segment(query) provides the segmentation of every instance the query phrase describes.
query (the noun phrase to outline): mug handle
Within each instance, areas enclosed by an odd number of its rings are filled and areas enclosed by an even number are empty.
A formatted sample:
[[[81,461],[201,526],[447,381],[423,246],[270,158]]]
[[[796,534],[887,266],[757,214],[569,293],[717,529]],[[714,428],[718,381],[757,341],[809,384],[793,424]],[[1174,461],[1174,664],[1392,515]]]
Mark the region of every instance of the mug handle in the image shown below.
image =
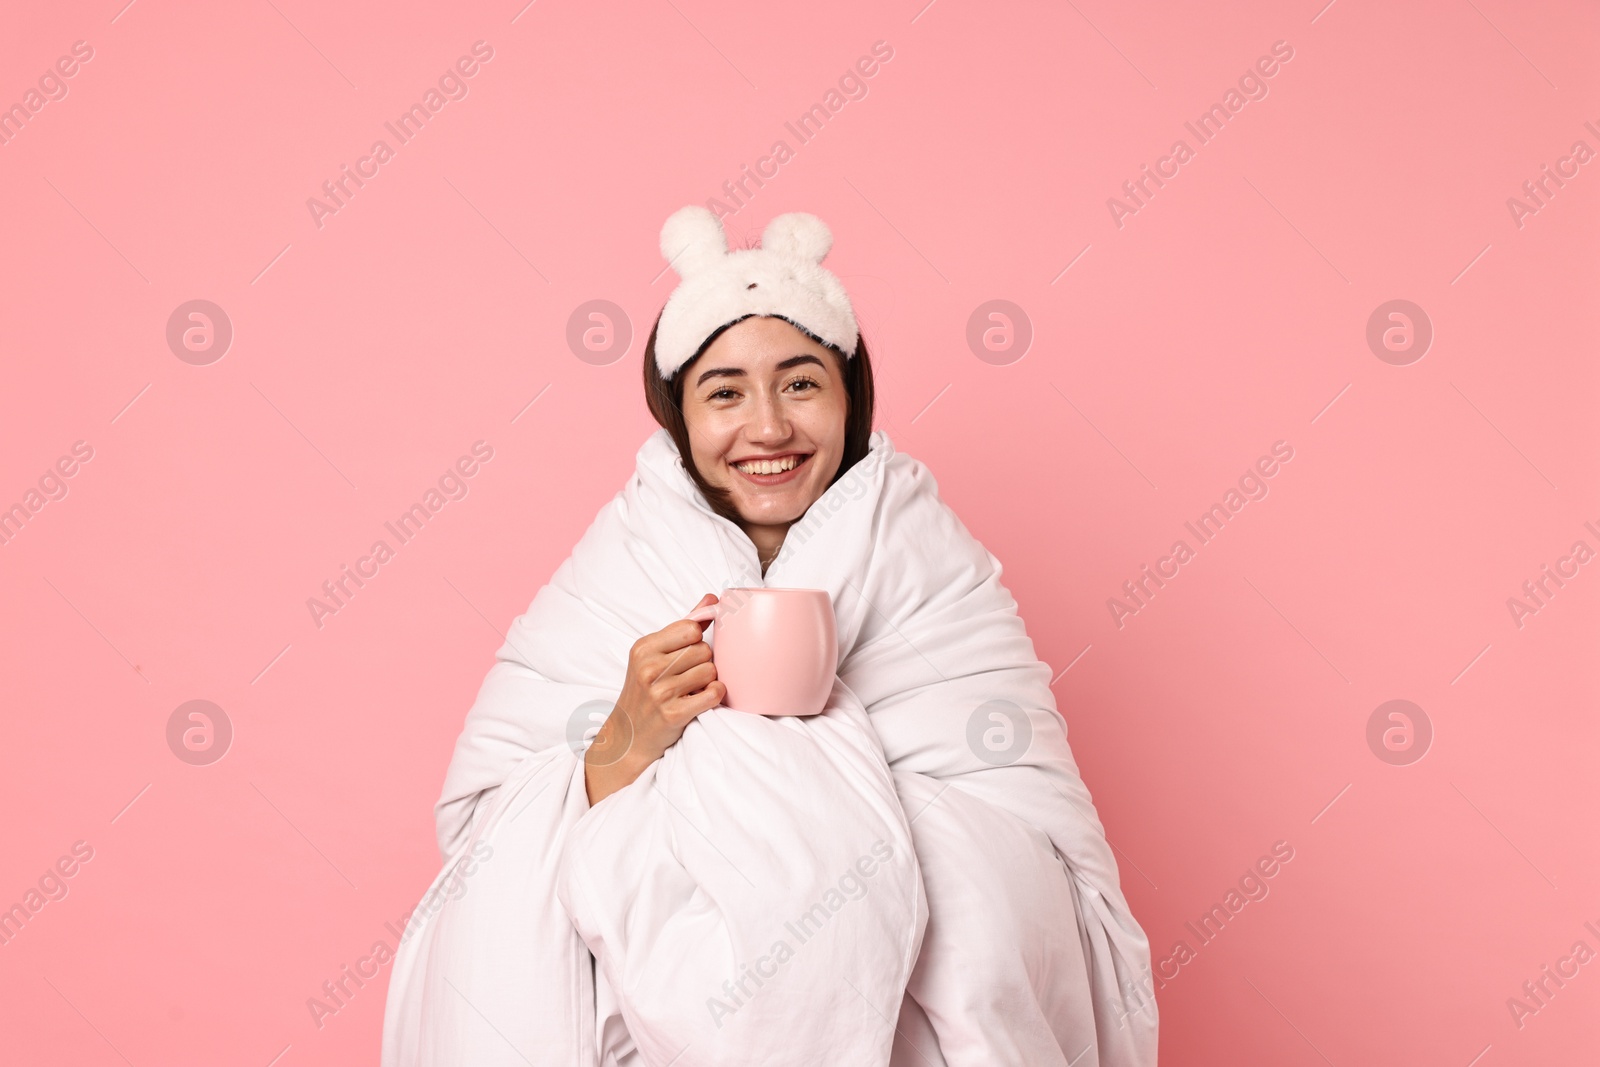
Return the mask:
[[[699,608],[689,613],[685,618],[699,623],[714,622],[719,616],[721,612],[721,601]]]

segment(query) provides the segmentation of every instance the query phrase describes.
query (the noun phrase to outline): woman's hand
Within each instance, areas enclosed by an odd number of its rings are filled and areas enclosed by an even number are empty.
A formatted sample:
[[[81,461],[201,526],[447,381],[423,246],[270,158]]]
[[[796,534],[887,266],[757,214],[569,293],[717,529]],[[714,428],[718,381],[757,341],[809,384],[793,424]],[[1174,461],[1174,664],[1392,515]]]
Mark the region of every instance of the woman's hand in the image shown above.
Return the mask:
[[[678,739],[691,719],[720,703],[727,693],[724,684],[717,680],[709,645],[702,639],[706,624],[682,619],[637,640],[631,648],[624,685],[613,709],[585,754],[585,780],[590,806],[630,784]],[[692,610],[716,603],[718,598],[708,592]]]

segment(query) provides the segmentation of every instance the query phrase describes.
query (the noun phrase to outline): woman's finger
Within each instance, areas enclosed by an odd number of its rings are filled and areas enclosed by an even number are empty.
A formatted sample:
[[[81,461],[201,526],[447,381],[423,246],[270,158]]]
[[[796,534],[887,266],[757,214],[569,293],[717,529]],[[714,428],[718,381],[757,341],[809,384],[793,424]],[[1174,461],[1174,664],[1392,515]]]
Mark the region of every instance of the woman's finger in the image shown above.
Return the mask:
[[[726,686],[719,680],[712,680],[700,691],[679,698],[679,706],[692,717],[721,704],[726,697]]]
[[[655,672],[656,681],[669,682],[682,673],[709,661],[711,657],[710,646],[702,642],[697,642],[670,653],[660,656],[659,670]]]
[[[697,692],[716,680],[716,672],[713,664],[709,662],[702,662],[663,680],[670,686],[673,697],[680,697]]]
[[[634,654],[643,660],[656,656],[665,656],[669,659],[675,654],[701,640],[702,632],[698,624],[688,620],[679,620],[658,631],[643,636],[634,644]]]
[[[661,638],[662,651],[670,654],[702,641],[705,624],[684,619],[676,621],[659,631],[656,636]]]

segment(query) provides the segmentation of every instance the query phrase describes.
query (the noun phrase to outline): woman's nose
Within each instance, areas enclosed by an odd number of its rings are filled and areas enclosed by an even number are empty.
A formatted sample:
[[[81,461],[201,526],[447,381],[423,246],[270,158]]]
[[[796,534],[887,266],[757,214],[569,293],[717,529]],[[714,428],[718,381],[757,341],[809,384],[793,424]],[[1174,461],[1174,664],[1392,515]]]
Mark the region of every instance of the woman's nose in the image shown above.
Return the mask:
[[[774,396],[767,396],[758,400],[751,430],[753,436],[758,440],[781,440],[789,437],[790,431],[788,415],[780,399]]]

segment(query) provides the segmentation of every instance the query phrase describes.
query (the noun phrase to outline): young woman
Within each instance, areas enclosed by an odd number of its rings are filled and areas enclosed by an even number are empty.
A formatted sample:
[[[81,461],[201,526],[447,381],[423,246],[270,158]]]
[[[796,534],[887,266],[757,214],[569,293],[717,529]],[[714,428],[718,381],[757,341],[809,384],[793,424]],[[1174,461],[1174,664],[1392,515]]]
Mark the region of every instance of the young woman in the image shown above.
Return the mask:
[[[662,429],[640,449],[639,469],[514,626],[467,719],[436,812],[444,867],[428,900],[445,900],[413,915],[395,962],[386,1021],[383,1064],[743,1064],[1154,1065],[1157,1028],[1147,941],[1120,893],[1115,862],[1068,748],[1064,726],[996,561],[938,498],[931,474],[873,429],[873,372],[844,289],[821,265],[832,236],[814,215],[780,215],[756,249],[729,252],[718,220],[702,208],[684,208],[663,227],[662,251],[682,276],[643,353],[646,402]],[[768,718],[727,709],[704,625],[682,617],[730,588],[763,585],[827,589],[836,612],[840,659],[834,691],[820,716]]]

